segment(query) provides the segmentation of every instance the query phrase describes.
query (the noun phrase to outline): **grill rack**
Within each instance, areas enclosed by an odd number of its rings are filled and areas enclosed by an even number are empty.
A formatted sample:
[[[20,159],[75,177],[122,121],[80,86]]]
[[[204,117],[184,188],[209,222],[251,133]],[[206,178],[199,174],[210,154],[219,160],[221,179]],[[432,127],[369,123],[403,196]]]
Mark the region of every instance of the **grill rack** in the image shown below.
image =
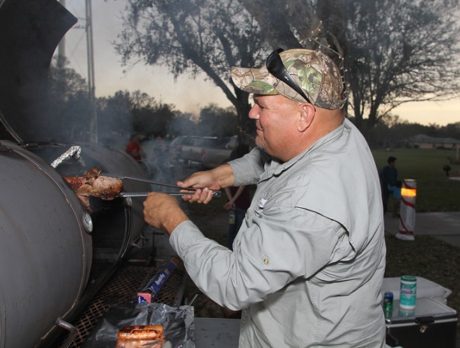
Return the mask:
[[[158,265],[154,266],[134,265],[128,263],[120,268],[95,297],[84,312],[79,317],[75,322],[76,332],[69,346],[72,348],[78,348],[82,347],[90,335],[96,325],[112,305],[127,303],[134,300],[138,291],[148,282],[159,269]],[[171,306],[175,305],[178,290],[183,282],[184,273],[176,269],[164,285],[160,292],[156,302],[164,303]]]

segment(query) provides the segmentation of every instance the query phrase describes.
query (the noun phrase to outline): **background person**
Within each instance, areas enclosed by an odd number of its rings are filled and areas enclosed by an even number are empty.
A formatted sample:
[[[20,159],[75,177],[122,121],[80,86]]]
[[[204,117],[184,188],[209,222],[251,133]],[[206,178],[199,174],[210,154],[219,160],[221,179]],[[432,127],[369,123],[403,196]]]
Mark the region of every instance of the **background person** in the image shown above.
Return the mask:
[[[256,124],[256,148],[243,157],[208,171],[195,173],[177,185],[197,188],[196,194],[184,196],[185,201],[207,203],[212,199],[212,191],[231,186],[257,184],[257,190],[233,245],[232,251],[205,237],[187,216],[173,197],[159,193],[151,193],[144,203],[145,220],[154,227],[163,229],[170,237],[171,245],[184,262],[187,272],[200,290],[216,302],[232,310],[242,309],[239,347],[383,347],[385,335],[381,290],[385,265],[385,251],[382,204],[378,174],[374,160],[367,144],[358,129],[344,117],[342,107],[345,102],[341,74],[336,65],[322,52],[304,49],[295,49],[282,52],[275,51],[267,59],[266,66],[259,69],[232,68],[232,79],[239,88],[254,94],[254,105],[248,115]]]
[[[140,141],[140,135],[136,134],[135,134],[130,137],[130,138],[125,150],[128,154],[132,156],[135,160],[140,161],[142,160],[143,154]]]
[[[251,201],[250,187],[243,185],[239,186],[232,186],[224,189],[228,199],[223,208],[229,211],[228,224],[228,247],[233,251],[233,242],[237,234],[245,216],[246,212],[250,205]],[[249,146],[245,144],[239,144],[232,152],[230,156],[230,160],[234,160],[243,156],[249,152]]]
[[[387,165],[384,166],[381,171],[380,176],[382,193],[382,197],[384,213],[388,212],[388,202],[391,196],[394,199],[393,212],[396,216],[399,212],[399,208],[401,183],[398,179],[398,172],[395,163],[397,158],[393,156],[389,156],[387,160]]]

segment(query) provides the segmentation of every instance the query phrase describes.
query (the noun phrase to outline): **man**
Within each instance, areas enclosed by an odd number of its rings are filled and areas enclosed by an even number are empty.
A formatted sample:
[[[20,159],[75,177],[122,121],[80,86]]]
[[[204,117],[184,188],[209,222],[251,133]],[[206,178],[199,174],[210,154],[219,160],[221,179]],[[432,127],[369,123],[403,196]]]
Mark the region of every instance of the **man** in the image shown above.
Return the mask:
[[[397,215],[399,210],[400,190],[400,183],[398,183],[398,172],[395,165],[396,157],[390,155],[387,160],[387,164],[382,169],[380,174],[382,194],[382,197],[384,213],[386,213],[388,209],[388,202],[391,195],[395,199],[393,213],[395,215]]]
[[[237,87],[254,94],[254,104],[248,116],[256,122],[256,148],[245,156],[209,171],[196,173],[177,185],[198,190],[192,195],[183,196],[187,201],[209,203],[214,190],[234,185],[257,184],[257,190],[233,245],[233,252],[206,238],[186,216],[172,197],[156,193],[151,194],[145,202],[144,214],[148,223],[167,232],[172,246],[184,262],[189,275],[201,290],[216,302],[233,310],[242,310],[239,347],[384,347],[385,326],[381,302],[381,291],[385,262],[385,250],[381,194],[377,169],[368,146],[359,132],[345,117],[342,109],[345,99],[340,71],[330,58],[321,52],[304,49],[281,51],[274,51],[267,60],[266,66],[259,69],[233,68],[232,78]]]

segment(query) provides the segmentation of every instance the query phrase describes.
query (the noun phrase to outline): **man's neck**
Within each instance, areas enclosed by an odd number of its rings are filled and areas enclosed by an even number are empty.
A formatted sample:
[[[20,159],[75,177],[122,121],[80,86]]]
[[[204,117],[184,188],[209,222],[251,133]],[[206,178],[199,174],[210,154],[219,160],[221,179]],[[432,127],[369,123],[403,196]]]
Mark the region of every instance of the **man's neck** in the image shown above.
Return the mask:
[[[309,148],[320,139],[322,138],[339,127],[343,124],[345,118],[344,113],[340,110],[330,110],[318,109],[315,121],[307,132],[306,136],[304,137],[303,150]]]

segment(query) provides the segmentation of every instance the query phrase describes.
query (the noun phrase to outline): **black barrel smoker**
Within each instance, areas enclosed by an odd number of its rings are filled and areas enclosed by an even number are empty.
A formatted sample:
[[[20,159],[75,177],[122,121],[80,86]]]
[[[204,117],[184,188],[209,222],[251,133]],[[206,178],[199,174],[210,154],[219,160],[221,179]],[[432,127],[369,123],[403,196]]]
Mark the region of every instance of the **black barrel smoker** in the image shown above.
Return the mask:
[[[143,230],[142,201],[120,198],[104,203],[97,212],[90,214],[82,207],[75,194],[64,181],[63,176],[77,174],[96,165],[104,171],[139,177],[143,176],[142,170],[134,160],[120,152],[92,145],[81,146],[80,159],[70,158],[54,169],[46,158],[67,148],[56,144],[20,146],[9,141],[0,141],[0,230],[1,234],[0,253],[0,307],[2,315],[0,319],[0,347],[33,347],[58,325],[65,325],[65,321],[74,317],[109,278],[123,259],[129,249],[136,246]],[[147,191],[146,185],[141,183],[125,183],[125,189],[132,191]]]
[[[63,178],[65,176],[78,176],[95,166],[105,174],[146,177],[146,170],[125,153],[96,143],[55,143],[46,136],[48,129],[35,122],[46,115],[35,110],[41,110],[50,61],[57,44],[64,34],[77,20],[55,0],[0,0],[0,234],[0,348],[17,348],[40,346],[58,331],[58,327],[69,328],[68,322],[76,316],[115,271],[130,249],[141,239],[144,226],[141,199],[119,198],[104,203],[93,214],[85,210]],[[149,184],[128,182],[123,184],[128,191],[149,191]]]

